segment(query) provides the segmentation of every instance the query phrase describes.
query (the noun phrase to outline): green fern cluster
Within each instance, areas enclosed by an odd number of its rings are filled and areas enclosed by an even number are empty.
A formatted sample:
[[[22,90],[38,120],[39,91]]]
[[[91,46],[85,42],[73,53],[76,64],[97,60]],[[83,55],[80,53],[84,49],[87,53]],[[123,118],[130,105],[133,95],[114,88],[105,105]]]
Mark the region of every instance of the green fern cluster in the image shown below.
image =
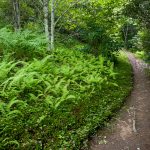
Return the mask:
[[[6,28],[2,28],[1,30],[0,28],[0,55],[3,56],[10,54],[12,55],[12,58],[23,59],[28,59],[37,58],[41,56],[44,56],[45,52],[46,41],[43,35],[39,35],[38,33],[32,33],[31,31],[27,30],[22,31],[13,33],[10,29]]]
[[[0,149],[37,149],[48,148],[56,149],[62,145],[67,147],[70,146],[73,148],[76,144],[71,144],[72,140],[67,138],[72,137],[79,127],[83,125],[86,120],[89,108],[92,103],[96,102],[91,99],[96,95],[101,92],[101,89],[106,86],[118,86],[111,81],[116,77],[113,68],[113,64],[108,61],[108,62],[102,57],[96,58],[91,55],[86,55],[78,51],[73,51],[60,48],[56,50],[53,54],[47,56],[41,60],[35,59],[30,62],[8,62],[2,61],[0,64],[0,115]],[[75,135],[80,135],[80,133],[76,133]]]

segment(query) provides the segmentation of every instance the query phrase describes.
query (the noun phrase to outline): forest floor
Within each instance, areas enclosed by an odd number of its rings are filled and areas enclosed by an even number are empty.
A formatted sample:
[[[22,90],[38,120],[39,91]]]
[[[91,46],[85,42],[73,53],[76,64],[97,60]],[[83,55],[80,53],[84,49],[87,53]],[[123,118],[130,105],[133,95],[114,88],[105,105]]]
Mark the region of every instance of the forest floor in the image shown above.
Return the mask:
[[[146,75],[145,71],[146,65],[142,60],[136,59],[132,53],[127,52],[127,55],[131,63],[133,68],[134,78],[134,87],[132,92],[130,96],[128,97],[125,105],[117,117],[113,119],[106,129],[98,131],[97,135],[92,136],[89,142],[89,150],[150,150],[150,78]]]

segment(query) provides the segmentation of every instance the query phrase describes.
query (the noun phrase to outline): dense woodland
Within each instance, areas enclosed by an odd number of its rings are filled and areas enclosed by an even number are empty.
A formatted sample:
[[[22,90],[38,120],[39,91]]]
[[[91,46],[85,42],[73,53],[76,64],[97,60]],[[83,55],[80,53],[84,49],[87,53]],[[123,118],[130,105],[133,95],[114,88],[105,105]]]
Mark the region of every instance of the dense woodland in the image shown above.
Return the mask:
[[[132,88],[132,70],[129,62],[123,51],[127,50],[131,51],[148,62],[150,59],[150,1],[146,0],[1,0],[0,3],[0,96],[0,150],[11,150],[15,149],[26,150],[33,150],[31,149],[44,150],[48,149],[57,150],[77,150],[85,146],[88,136],[96,131],[96,129],[104,126],[122,105],[126,96],[128,95]]]

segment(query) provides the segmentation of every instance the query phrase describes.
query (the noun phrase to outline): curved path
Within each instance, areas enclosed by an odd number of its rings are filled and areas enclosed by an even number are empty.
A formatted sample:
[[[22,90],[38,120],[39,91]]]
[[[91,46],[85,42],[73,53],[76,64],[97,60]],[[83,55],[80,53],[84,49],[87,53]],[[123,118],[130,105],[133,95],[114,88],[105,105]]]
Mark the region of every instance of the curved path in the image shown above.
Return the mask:
[[[100,132],[95,135],[94,135],[89,143],[89,149],[92,150],[150,150],[150,81],[149,79],[144,72],[144,68],[147,67],[142,61],[135,58],[132,53],[127,53],[127,55],[133,67],[134,77],[134,88],[130,96],[127,100],[127,105],[122,109],[118,118],[114,120],[112,125],[103,131],[98,131]]]

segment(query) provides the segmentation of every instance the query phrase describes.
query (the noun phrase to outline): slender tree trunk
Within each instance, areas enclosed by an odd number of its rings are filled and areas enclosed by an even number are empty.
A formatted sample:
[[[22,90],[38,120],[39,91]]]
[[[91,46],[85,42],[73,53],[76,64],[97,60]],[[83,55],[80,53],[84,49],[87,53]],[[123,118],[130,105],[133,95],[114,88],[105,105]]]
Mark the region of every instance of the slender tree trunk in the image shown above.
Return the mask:
[[[55,15],[54,6],[55,0],[51,0],[51,50],[55,49],[54,48],[54,43],[55,29]]]
[[[19,0],[12,0],[13,8],[13,14],[14,20],[13,18],[14,23],[14,27],[15,31],[21,30],[19,29],[21,28],[20,21],[20,11]]]
[[[44,20],[45,34],[48,45],[47,49],[50,50],[51,49],[50,44],[50,36],[49,29],[49,25],[48,21],[49,23],[48,18],[48,10],[49,0],[43,0],[43,8],[44,16]]]
[[[124,37],[125,41],[124,42],[124,47],[126,51],[128,48],[128,31],[129,33],[128,29],[128,25],[127,25],[124,30]]]

